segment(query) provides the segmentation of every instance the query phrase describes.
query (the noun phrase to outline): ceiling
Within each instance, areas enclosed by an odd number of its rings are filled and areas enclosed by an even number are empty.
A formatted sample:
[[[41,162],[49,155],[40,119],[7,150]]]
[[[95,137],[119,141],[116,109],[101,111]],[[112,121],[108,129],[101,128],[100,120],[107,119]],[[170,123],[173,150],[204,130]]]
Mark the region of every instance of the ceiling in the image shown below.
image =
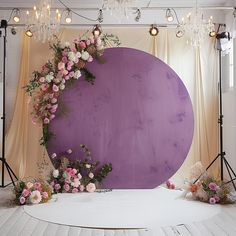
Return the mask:
[[[153,7],[192,7],[194,6],[196,1],[194,0],[160,0],[133,0],[132,6],[137,7],[148,7],[146,6]],[[65,4],[73,8],[101,8],[105,0],[62,0]],[[198,2],[199,6],[204,7],[228,7],[226,6],[232,7],[236,6],[236,1],[234,0],[198,0]],[[36,2],[37,4],[37,0],[0,0],[0,7],[32,7]],[[53,0],[53,5],[56,7],[61,6],[60,2],[57,0]]]

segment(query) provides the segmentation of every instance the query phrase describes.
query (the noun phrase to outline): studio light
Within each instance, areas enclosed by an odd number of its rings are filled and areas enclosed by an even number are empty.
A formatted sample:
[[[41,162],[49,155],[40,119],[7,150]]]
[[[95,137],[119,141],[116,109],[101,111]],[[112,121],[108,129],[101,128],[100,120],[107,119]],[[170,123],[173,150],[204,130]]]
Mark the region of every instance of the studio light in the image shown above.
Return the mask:
[[[152,25],[149,31],[149,32],[151,36],[155,36],[158,35],[159,31],[157,27],[153,25]]]
[[[209,36],[211,37],[215,37],[216,36],[216,32],[217,31],[214,30],[210,31]]]
[[[69,24],[72,22],[72,11],[71,13],[70,9],[67,9],[66,14],[65,21],[68,25]]]
[[[18,8],[14,8],[16,9],[13,9],[13,18],[14,22],[18,23],[20,20],[20,10]]]
[[[97,25],[95,25],[93,31],[92,32],[94,36],[95,37],[99,37],[100,36],[102,31],[101,32],[101,28]]]
[[[170,8],[169,7],[166,11],[166,18],[168,22],[172,22],[174,19],[174,17]]]
[[[135,18],[135,21],[138,22],[140,21],[141,17],[141,13],[140,9],[136,9],[138,10],[134,13],[137,14]]]
[[[29,37],[31,38],[33,35],[32,31],[30,29],[26,29],[25,34]]]
[[[176,37],[179,38],[183,37],[185,33],[184,29],[179,25],[178,25],[176,29]]]

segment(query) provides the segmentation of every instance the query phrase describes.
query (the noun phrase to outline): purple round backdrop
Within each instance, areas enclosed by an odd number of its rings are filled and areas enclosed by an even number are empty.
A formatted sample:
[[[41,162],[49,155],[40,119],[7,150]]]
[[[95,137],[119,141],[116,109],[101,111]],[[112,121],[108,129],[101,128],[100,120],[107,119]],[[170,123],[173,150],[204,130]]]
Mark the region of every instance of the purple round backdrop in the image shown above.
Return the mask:
[[[147,53],[138,50],[127,48],[111,48],[105,50],[104,55],[107,63],[101,64],[95,61],[88,64],[88,69],[96,75],[95,85],[91,85],[81,79],[71,87],[66,89],[61,97],[61,104],[56,117],[50,125],[50,129],[56,136],[50,140],[48,147],[49,156],[55,152],[60,155],[70,148],[74,151],[69,157],[73,159],[83,156],[80,151],[80,144],[86,144],[91,150],[93,159],[105,163],[112,162],[113,170],[103,183],[103,188],[154,188],[170,178],[179,168],[185,159],[192,143],[194,121],[192,107],[189,95],[183,83],[175,72],[167,65],[157,58]]]

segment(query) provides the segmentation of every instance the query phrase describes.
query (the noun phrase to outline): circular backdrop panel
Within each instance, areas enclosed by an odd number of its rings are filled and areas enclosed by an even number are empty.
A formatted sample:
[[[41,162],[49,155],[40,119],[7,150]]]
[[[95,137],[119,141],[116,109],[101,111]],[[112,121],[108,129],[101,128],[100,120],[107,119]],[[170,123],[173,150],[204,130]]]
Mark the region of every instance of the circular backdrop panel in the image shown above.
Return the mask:
[[[166,64],[154,56],[138,50],[127,48],[113,48],[105,50],[104,55],[106,61],[103,65],[95,61],[88,65],[89,70],[95,74],[96,80],[93,86],[81,79],[65,91],[61,97],[61,105],[56,117],[50,125],[50,131],[56,135],[50,141],[48,147],[49,156],[55,152],[59,155],[70,148],[74,151],[69,157],[73,159],[81,157],[80,144],[85,144],[90,148],[94,160],[98,160],[102,163],[112,162],[113,170],[103,183],[103,188],[153,188],[159,185],[172,176],[179,168],[187,156],[192,140],[194,123],[192,107],[189,95],[183,83],[175,72]]]

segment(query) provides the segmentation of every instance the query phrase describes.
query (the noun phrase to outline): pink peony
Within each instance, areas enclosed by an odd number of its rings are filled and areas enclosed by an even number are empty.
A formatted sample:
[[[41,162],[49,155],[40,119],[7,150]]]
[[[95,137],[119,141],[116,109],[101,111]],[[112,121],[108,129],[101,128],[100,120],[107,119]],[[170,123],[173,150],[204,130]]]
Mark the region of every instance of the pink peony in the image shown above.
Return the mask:
[[[211,204],[215,204],[216,202],[215,198],[213,197],[212,196],[209,200],[210,205]]]
[[[52,88],[54,92],[58,92],[59,90],[58,86],[54,84]]]
[[[25,197],[20,197],[20,199],[19,200],[21,205],[23,205],[24,204],[26,200]]]
[[[85,189],[84,185],[80,185],[79,188],[82,193]]]
[[[61,62],[59,62],[58,65],[58,70],[64,70],[65,68],[65,63]]]
[[[73,188],[72,191],[72,193],[77,193],[78,191],[78,189],[77,188]]]
[[[66,192],[68,192],[70,190],[70,186],[67,184],[66,183],[63,187]]]
[[[218,185],[216,183],[212,182],[211,183],[210,182],[208,186],[210,190],[216,191],[218,189]]]
[[[42,192],[42,198],[48,198],[48,193],[46,192]]]
[[[37,204],[41,202],[42,198],[40,191],[36,190],[32,192],[31,191],[30,198],[30,202],[33,204]]]
[[[86,191],[90,193],[94,192],[96,189],[96,187],[94,183],[89,183],[86,187]]]
[[[27,197],[30,193],[31,192],[27,189],[24,189],[22,192],[22,196],[25,197]]]
[[[44,122],[43,120],[44,124],[49,124],[50,122],[51,121],[47,118],[44,118]]]
[[[86,45],[84,41],[80,41],[79,44],[79,45],[82,49],[86,48]]]

